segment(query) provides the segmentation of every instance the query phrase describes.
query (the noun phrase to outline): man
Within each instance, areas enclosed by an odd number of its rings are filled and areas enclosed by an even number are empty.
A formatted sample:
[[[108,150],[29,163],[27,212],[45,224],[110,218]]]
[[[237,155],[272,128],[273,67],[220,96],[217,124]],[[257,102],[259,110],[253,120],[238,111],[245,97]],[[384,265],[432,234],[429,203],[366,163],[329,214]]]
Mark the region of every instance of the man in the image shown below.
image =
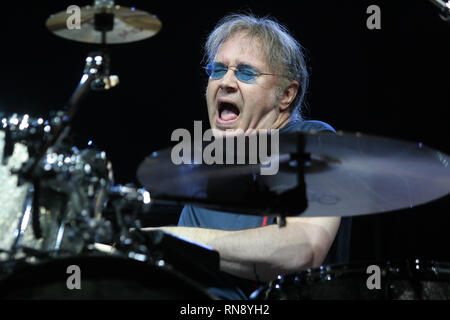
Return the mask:
[[[306,121],[301,119],[299,109],[302,104],[307,84],[308,74],[300,46],[285,29],[276,22],[268,18],[257,18],[253,16],[233,14],[222,19],[210,35],[206,43],[207,71],[209,79],[206,91],[206,98],[210,124],[216,136],[230,131],[239,129],[246,133],[254,129],[281,129],[280,132],[298,130],[335,131],[332,127],[320,121]],[[286,226],[281,228],[275,224],[277,220],[264,217],[226,213],[189,206],[184,207],[177,227],[162,227],[165,231],[208,245],[220,253],[220,267],[228,281],[238,286],[211,291],[221,297],[233,299],[246,298],[252,287],[244,279],[255,281],[269,281],[275,279],[277,275],[297,272],[308,268],[320,266],[324,261],[337,234],[340,224],[340,217],[322,217],[312,218],[288,217]]]

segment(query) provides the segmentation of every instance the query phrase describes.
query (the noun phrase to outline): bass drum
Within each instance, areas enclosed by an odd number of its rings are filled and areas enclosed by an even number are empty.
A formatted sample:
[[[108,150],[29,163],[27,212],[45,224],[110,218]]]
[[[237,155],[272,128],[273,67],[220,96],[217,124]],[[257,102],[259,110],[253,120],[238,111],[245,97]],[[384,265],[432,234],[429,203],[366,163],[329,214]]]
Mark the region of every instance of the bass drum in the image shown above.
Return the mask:
[[[252,299],[259,300],[450,300],[450,263],[429,261],[416,259],[399,262],[369,263],[355,263],[343,265],[335,265],[325,266],[290,275],[280,276],[274,281],[252,293]]]
[[[16,262],[12,272],[0,281],[0,299],[13,300],[141,300],[181,300],[185,299],[198,300],[211,300],[215,298],[208,293],[198,284],[167,266],[150,264],[127,258],[97,255],[99,256],[84,256],[65,258],[60,258],[32,264]]]

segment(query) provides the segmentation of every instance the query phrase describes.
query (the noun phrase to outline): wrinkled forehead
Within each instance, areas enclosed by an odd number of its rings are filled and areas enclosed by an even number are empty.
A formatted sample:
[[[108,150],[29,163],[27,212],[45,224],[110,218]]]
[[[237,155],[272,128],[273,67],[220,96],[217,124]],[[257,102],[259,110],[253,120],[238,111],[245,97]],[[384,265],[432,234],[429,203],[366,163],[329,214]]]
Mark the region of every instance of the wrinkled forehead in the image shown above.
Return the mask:
[[[225,40],[222,43],[218,48],[216,53],[215,60],[231,59],[235,61],[222,61],[226,63],[245,63],[259,67],[269,66],[268,59],[267,49],[260,37],[252,35],[245,31],[241,31],[230,36]]]

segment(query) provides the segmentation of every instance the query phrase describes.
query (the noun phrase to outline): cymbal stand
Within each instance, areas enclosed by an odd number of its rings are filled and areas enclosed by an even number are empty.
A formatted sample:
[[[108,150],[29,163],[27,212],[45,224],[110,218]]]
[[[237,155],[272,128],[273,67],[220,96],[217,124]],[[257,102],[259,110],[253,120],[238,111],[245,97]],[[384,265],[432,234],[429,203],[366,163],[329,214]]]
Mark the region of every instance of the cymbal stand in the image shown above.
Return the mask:
[[[113,30],[114,14],[106,11],[114,4],[114,1],[97,0],[93,3],[98,7],[99,12],[95,14],[95,24],[96,30],[102,32],[102,41],[99,52],[90,53],[85,60],[85,65],[83,74],[76,88],[65,107],[65,110],[57,113],[57,116],[53,119],[52,136],[49,140],[45,142],[35,156],[29,159],[17,173],[19,174],[19,181],[30,181],[34,187],[34,200],[32,220],[34,233],[36,238],[41,238],[41,233],[39,219],[39,207],[37,201],[39,198],[39,178],[36,173],[36,169],[43,158],[50,149],[60,145],[70,132],[70,126],[79,107],[81,100],[86,96],[90,89],[95,90],[107,90],[118,84],[118,76],[110,76],[109,72],[110,60],[106,45],[106,32]]]
[[[428,0],[439,9],[440,13],[439,12],[439,17],[443,20],[448,23],[450,23],[450,1],[446,0]]]

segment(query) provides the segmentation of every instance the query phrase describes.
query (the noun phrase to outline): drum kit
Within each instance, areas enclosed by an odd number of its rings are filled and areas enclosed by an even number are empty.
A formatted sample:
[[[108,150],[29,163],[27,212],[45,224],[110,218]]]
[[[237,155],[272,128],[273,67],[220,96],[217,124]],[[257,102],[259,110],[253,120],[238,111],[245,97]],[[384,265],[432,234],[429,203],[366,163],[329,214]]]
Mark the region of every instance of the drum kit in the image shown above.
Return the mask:
[[[219,284],[219,254],[211,249],[159,231],[143,232],[141,218],[159,204],[195,204],[224,211],[258,215],[278,215],[285,224],[285,216],[299,215],[311,217],[329,215],[344,217],[393,211],[420,205],[448,196],[450,188],[450,158],[444,153],[430,148],[422,144],[366,135],[339,132],[335,135],[313,133],[297,133],[280,135],[279,155],[280,167],[279,174],[272,176],[258,176],[260,165],[176,165],[171,161],[169,148],[152,153],[138,168],[137,177],[144,188],[114,184],[112,165],[105,152],[94,149],[79,149],[69,143],[71,122],[84,96],[91,90],[108,90],[118,84],[118,77],[109,74],[108,44],[142,41],[157,34],[162,25],[157,17],[144,11],[115,5],[111,0],[96,0],[92,6],[81,7],[80,28],[69,30],[66,25],[67,15],[65,11],[50,16],[45,25],[55,35],[74,41],[99,44],[99,51],[89,55],[80,81],[64,110],[47,119],[14,114],[2,116],[0,135],[0,297],[11,299],[215,299],[205,288]],[[361,287],[367,275],[361,266],[327,266],[281,277],[253,294],[255,299],[355,299],[450,298],[450,271],[449,264],[416,261],[403,265],[387,264],[383,266],[383,277],[391,279],[390,290],[371,295]],[[69,290],[66,281],[68,277],[67,266],[78,266],[82,272],[82,290]]]

